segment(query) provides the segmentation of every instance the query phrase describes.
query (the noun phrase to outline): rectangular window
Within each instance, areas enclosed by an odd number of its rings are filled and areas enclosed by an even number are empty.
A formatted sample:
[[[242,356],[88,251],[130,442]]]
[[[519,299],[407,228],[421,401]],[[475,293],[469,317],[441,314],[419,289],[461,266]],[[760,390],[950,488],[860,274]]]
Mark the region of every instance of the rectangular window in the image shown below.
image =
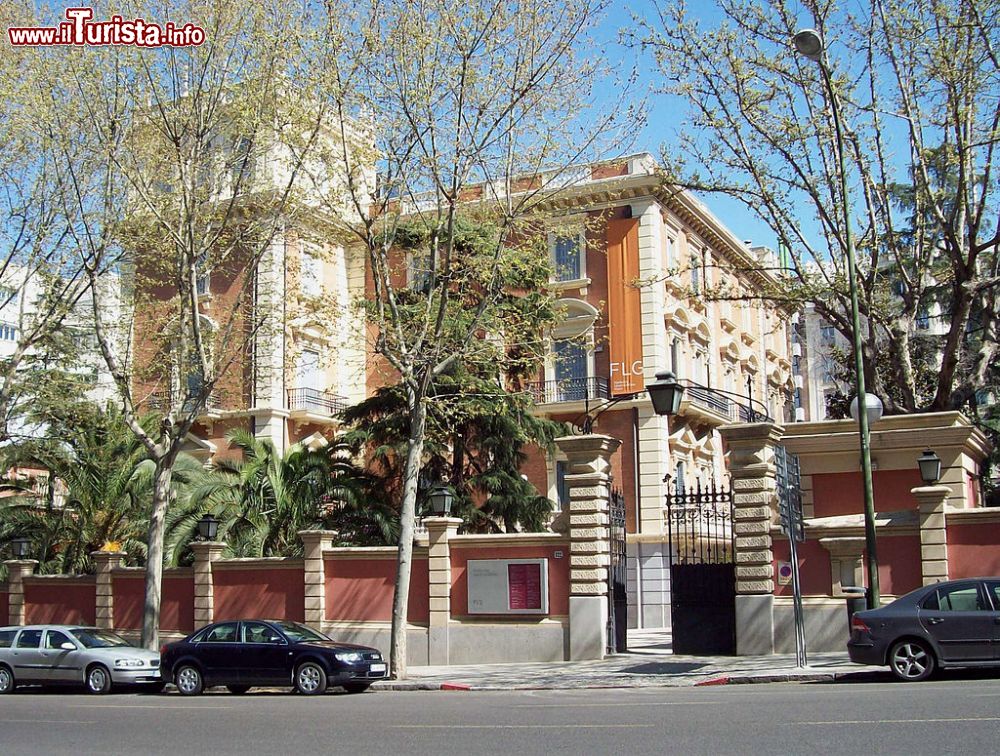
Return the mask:
[[[568,281],[577,280],[583,278],[581,261],[582,257],[581,252],[580,238],[579,234],[572,235],[564,234],[556,234],[553,241],[553,254],[556,278],[557,281]]]
[[[207,254],[201,254],[196,263],[196,293],[199,295],[206,295],[210,293],[210,272],[208,268]]]
[[[306,348],[301,351],[298,356],[296,368],[298,388],[308,388],[322,391],[325,387],[325,376],[321,364],[319,351]]]
[[[694,294],[699,294],[701,290],[701,269],[699,257],[695,255],[693,255],[690,260],[691,278],[691,287]]]
[[[17,340],[17,329],[14,325],[8,324],[0,324],[0,340],[13,342]]]
[[[916,326],[918,330],[928,330],[930,327],[930,317],[928,311],[925,309],[921,309],[916,318]]]
[[[409,260],[408,279],[410,288],[421,293],[429,293],[432,284],[430,255],[412,253]]]
[[[835,343],[836,334],[834,326],[830,325],[823,325],[820,330],[821,334],[821,340],[824,345],[831,345]]]
[[[306,251],[304,249],[301,257],[300,274],[301,278],[300,287],[302,294],[309,296],[319,296],[321,292],[322,282],[322,260]]]
[[[676,247],[675,249],[676,242],[672,237],[668,236],[666,239],[666,262],[668,267],[672,267],[676,265]]]

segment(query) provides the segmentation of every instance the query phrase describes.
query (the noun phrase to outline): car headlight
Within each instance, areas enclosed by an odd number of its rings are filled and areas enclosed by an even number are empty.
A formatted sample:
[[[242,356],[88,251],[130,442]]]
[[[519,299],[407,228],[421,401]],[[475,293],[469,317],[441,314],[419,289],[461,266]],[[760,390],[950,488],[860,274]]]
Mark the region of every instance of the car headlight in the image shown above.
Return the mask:
[[[346,663],[356,663],[362,661],[362,655],[357,652],[336,652],[334,655],[337,660]]]
[[[115,662],[115,668],[131,668],[144,666],[144,661],[137,659],[117,659]]]

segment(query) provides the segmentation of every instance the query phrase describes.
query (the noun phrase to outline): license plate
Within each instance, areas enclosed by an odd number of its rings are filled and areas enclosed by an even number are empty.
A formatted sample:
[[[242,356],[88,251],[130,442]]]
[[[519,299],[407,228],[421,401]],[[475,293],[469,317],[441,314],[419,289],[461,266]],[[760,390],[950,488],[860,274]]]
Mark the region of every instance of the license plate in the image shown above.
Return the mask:
[[[370,665],[370,672],[375,673],[384,673],[386,670],[386,664],[382,663],[374,663]]]

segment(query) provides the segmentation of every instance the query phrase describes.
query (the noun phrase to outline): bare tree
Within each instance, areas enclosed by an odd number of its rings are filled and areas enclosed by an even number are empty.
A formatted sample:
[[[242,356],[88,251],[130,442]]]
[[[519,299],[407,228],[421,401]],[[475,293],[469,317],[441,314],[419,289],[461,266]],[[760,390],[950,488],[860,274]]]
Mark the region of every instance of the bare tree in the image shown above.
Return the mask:
[[[173,469],[188,433],[210,403],[233,401],[242,407],[257,348],[285,326],[267,292],[280,274],[279,253],[303,205],[302,166],[321,135],[322,109],[304,68],[321,27],[311,20],[309,4],[274,7],[226,1],[176,3],[169,9],[179,22],[193,21],[205,29],[206,41],[200,46],[151,51],[124,46],[74,50],[59,81],[42,81],[64,105],[52,115],[58,134],[88,133],[86,170],[71,162],[65,169],[65,207],[83,220],[71,232],[85,270],[95,290],[111,260],[124,282],[121,312],[111,321],[99,296],[94,296],[94,326],[100,349],[120,395],[126,420],[155,466],[149,529],[142,639],[145,648],[157,647],[163,563],[164,515],[171,502]],[[113,12],[126,17],[156,18],[161,8],[119,2]],[[139,419],[147,411],[160,417],[152,433]]]
[[[391,664],[394,676],[405,677],[407,670],[406,624],[418,479],[422,467],[430,386],[457,361],[494,360],[499,373],[506,357],[491,335],[517,332],[517,323],[505,322],[502,271],[539,236],[532,222],[540,208],[575,181],[567,166],[591,159],[611,143],[615,123],[635,117],[620,101],[594,104],[594,86],[602,74],[597,58],[581,59],[589,34],[604,8],[603,0],[535,0],[515,5],[498,1],[363,2],[330,39],[336,48],[326,60],[326,91],[340,129],[339,151],[324,157],[342,167],[344,183],[323,195],[349,237],[366,255],[370,279],[366,305],[376,359],[387,364],[386,380],[398,377],[405,392],[409,418],[401,497],[401,524],[392,619]],[[472,223],[489,235],[473,266],[456,242]]]
[[[652,52],[666,83],[664,91],[687,101],[691,119],[678,144],[665,147],[669,182],[736,198],[763,219],[790,253],[791,277],[764,297],[813,303],[818,313],[851,340],[844,226],[845,207],[856,230],[866,380],[891,412],[955,409],[965,404],[988,379],[996,363],[998,270],[997,164],[1000,70],[1000,7],[995,0],[870,0],[860,6],[807,0],[754,3],[719,0],[720,24],[708,30],[688,13],[685,3],[657,2],[658,18],[646,22],[634,41]],[[848,196],[841,192],[833,100],[817,64],[795,53],[791,37],[802,27],[815,27],[825,40],[833,90],[844,117]],[[916,325],[938,311],[940,337],[929,343]],[[879,353],[888,354],[887,369],[875,370]]]

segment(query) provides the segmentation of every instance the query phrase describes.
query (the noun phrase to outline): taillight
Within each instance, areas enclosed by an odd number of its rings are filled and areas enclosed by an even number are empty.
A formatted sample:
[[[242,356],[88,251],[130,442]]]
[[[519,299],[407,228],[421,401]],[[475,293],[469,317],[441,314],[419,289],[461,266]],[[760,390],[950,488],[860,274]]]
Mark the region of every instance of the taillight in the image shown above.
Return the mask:
[[[165,653],[167,649],[167,646],[165,645],[161,647],[159,652],[161,656],[162,657]]]
[[[856,615],[853,615],[851,621],[851,630],[865,633],[869,633],[871,632],[870,628],[861,618]]]

